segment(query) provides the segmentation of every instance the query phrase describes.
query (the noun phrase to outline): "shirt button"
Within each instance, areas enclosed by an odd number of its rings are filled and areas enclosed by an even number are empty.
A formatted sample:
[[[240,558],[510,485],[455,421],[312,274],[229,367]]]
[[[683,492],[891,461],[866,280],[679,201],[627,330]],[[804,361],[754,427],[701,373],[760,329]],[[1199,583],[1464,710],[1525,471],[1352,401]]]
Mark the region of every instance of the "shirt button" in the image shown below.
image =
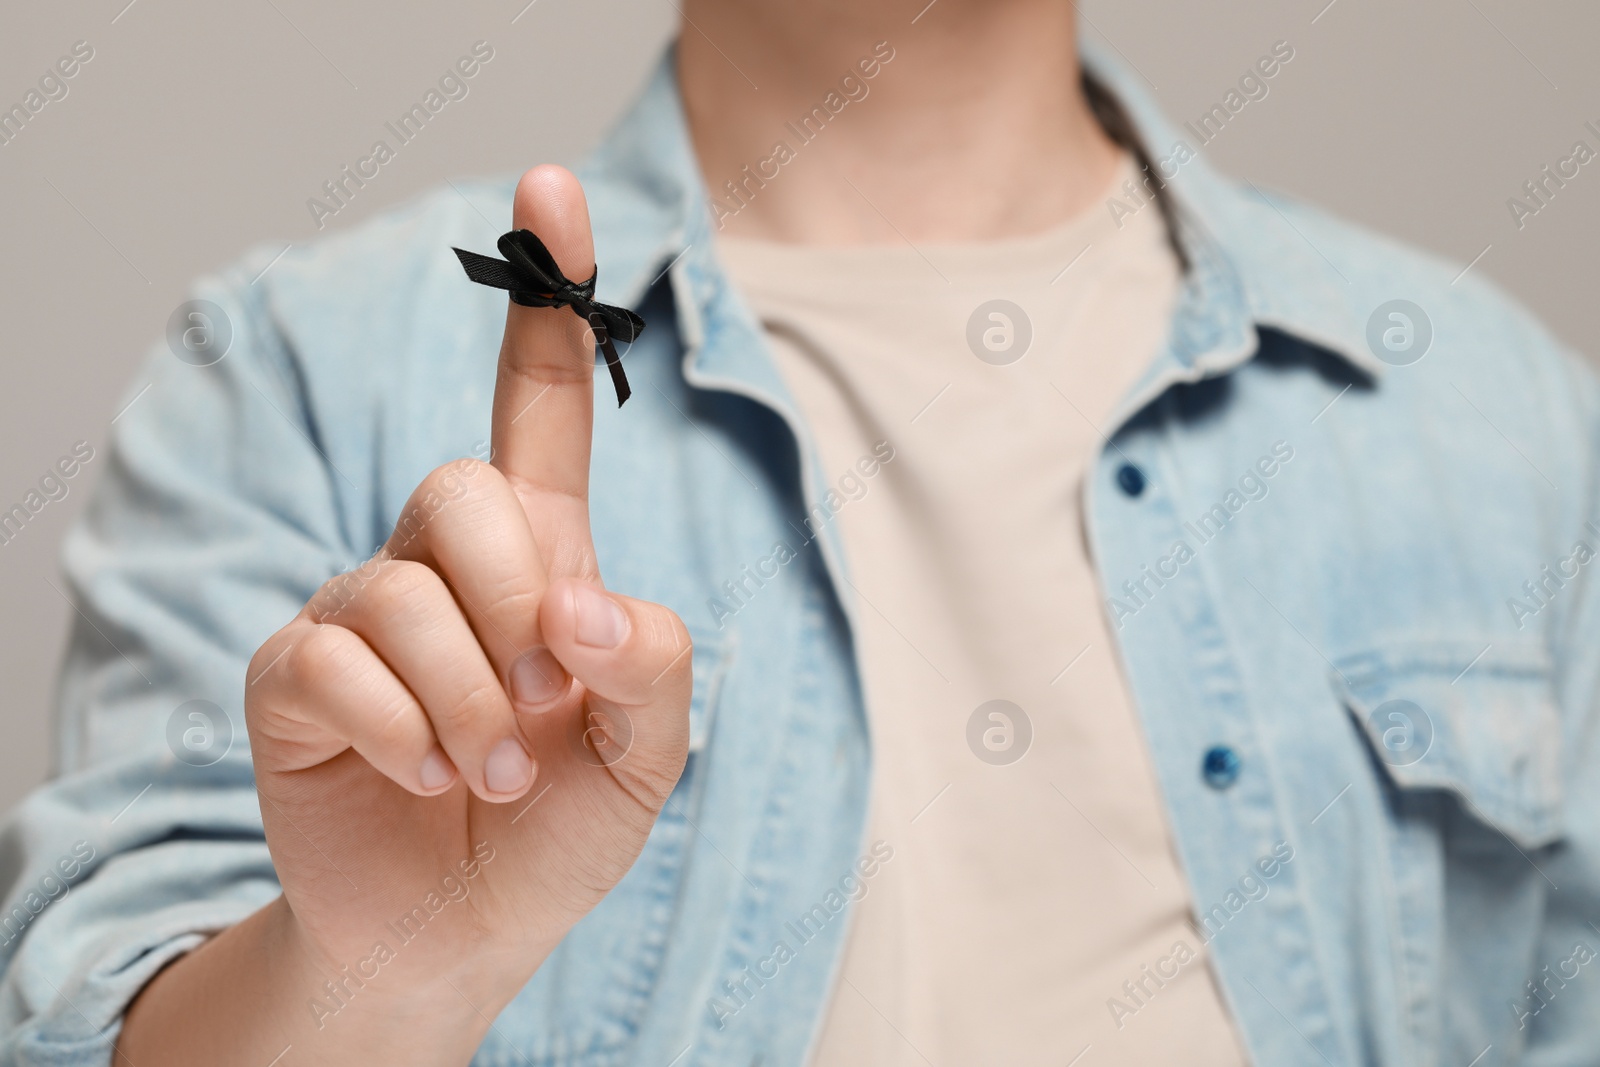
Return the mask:
[[[1130,497],[1137,497],[1141,495],[1147,484],[1145,475],[1139,468],[1130,463],[1125,463],[1118,469],[1116,477],[1118,484],[1124,493]]]
[[[1205,781],[1214,789],[1221,790],[1228,788],[1237,780],[1241,769],[1241,760],[1235,751],[1230,747],[1218,745],[1207,750],[1204,756],[1202,768]]]

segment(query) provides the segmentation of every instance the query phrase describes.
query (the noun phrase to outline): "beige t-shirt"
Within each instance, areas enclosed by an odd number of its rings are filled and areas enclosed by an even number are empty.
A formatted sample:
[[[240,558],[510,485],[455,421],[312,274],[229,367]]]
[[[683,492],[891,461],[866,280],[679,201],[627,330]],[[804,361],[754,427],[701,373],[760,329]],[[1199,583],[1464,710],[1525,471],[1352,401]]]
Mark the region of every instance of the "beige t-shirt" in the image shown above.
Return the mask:
[[[1081,217],[1043,234],[986,243],[819,247],[720,238],[722,261],[760,319],[833,485],[852,472],[863,486],[835,514],[848,564],[874,756],[870,836],[894,848],[856,907],[841,970],[813,1065],[973,1067],[979,1065],[1241,1064],[1244,1056],[1198,937],[1143,736],[1118,661],[1083,529],[1081,482],[1112,409],[1165,339],[1178,270],[1154,204],[1116,223],[1100,201]],[[893,458],[869,471],[878,441],[888,441]],[[1135,173],[1126,160],[1114,186]]]

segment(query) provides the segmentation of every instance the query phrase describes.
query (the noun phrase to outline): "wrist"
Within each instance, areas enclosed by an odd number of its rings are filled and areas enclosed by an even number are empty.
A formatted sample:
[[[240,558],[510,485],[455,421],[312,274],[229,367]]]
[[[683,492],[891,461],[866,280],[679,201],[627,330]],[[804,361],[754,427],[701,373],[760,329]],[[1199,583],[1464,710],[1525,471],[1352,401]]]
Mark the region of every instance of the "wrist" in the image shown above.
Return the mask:
[[[302,924],[284,896],[269,906],[267,948],[283,963],[283,980],[300,993],[300,1012],[318,1031],[358,1018],[362,1027],[392,1023],[401,1032],[414,1032],[421,1019],[430,1027],[487,1031],[488,1025],[519,992],[548,953],[513,955],[492,950],[488,945],[461,944],[457,963],[439,962],[442,946],[434,943],[427,954],[390,938],[376,937],[366,949],[339,954],[324,947]],[[448,938],[454,932],[442,930],[438,932]]]

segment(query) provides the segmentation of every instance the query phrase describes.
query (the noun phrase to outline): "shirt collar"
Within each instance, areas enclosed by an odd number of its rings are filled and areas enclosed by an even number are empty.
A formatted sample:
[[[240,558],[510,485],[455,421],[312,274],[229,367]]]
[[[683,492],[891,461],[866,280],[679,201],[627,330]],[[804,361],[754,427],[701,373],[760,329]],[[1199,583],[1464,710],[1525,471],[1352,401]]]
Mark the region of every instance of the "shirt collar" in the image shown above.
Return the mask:
[[[1338,265],[1305,232],[1313,227],[1291,203],[1273,200],[1250,183],[1239,185],[1211,168],[1189,127],[1175,128],[1132,74],[1091,42],[1085,42],[1083,62],[1114,91],[1130,114],[1150,155],[1157,161],[1173,159],[1181,145],[1196,154],[1171,175],[1168,186],[1178,206],[1180,238],[1191,261],[1175,313],[1167,352],[1141,386],[1221,374],[1253,357],[1256,326],[1283,330],[1336,354],[1376,380],[1387,367],[1366,349],[1364,321],[1353,286]],[[769,360],[751,358],[761,345],[704,343],[710,339],[759,341],[753,323],[716,263],[708,202],[677,85],[674,49],[667,50],[633,106],[580,171],[588,197],[595,206],[597,262],[601,263],[600,298],[633,307],[657,281],[668,277],[685,330],[686,368],[697,380],[743,383],[741,390],[787,406],[788,394]],[[1137,385],[1129,401],[1147,392]]]
[[[1388,369],[1365,345],[1365,318],[1356,289],[1336,260],[1343,247],[1324,238],[1320,248],[1308,231],[1317,228],[1293,202],[1269,195],[1252,183],[1233,181],[1211,167],[1191,126],[1175,127],[1134,75],[1091,42],[1084,43],[1083,62],[1112,88],[1132,117],[1153,160],[1175,160],[1190,151],[1195,156],[1177,167],[1167,186],[1178,206],[1180,238],[1193,261],[1174,323],[1171,355],[1180,362],[1216,373],[1226,367],[1208,365],[1236,350],[1256,325],[1282,330],[1329,350],[1376,380]],[[1245,356],[1228,359],[1230,366],[1246,359],[1255,351],[1253,342],[1245,345]]]
[[[696,385],[721,387],[750,396],[784,413],[796,424],[793,402],[772,361],[766,358],[759,327],[717,263],[713,237],[713,221],[677,85],[674,47],[666,50],[637,101],[578,173],[593,209],[599,299],[636,307],[655,284],[665,278],[670,284],[683,343],[685,376]],[[607,289],[608,276],[619,278],[615,289]]]

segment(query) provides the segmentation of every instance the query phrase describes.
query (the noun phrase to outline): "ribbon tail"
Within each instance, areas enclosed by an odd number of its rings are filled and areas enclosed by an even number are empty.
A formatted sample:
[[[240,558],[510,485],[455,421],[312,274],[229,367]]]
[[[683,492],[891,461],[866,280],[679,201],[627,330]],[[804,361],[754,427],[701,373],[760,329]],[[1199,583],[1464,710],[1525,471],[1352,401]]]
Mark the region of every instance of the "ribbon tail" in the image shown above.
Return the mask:
[[[631,389],[623,371],[621,359],[612,341],[609,330],[602,326],[598,331],[598,339],[617,397],[619,409],[631,395]]]

